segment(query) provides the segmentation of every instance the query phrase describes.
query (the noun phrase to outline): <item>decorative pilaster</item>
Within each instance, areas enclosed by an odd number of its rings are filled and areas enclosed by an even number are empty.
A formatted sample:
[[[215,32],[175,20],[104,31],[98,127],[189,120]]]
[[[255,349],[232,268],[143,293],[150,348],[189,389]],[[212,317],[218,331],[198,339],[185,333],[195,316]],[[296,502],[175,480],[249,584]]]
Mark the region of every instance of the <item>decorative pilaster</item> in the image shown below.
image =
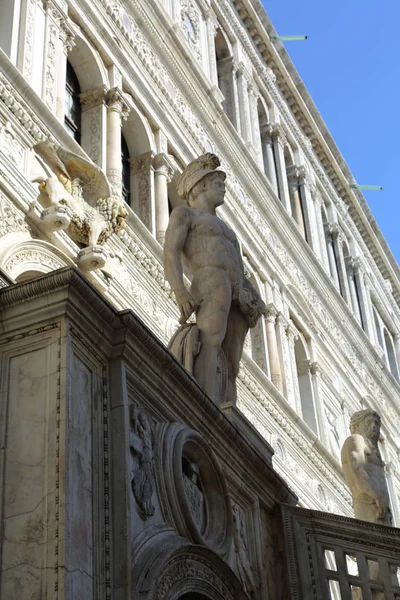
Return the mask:
[[[355,279],[355,263],[354,259],[350,255],[345,260],[347,276],[348,285],[351,303],[353,313],[361,325],[362,321],[361,317],[360,304],[356,286],[357,286]]]
[[[297,368],[295,352],[295,342],[298,337],[298,332],[292,321],[290,321],[287,327],[286,333],[287,335],[289,355],[290,377],[291,377],[292,391],[291,404],[298,414],[302,416],[302,410]]]
[[[265,315],[267,344],[269,363],[271,378],[272,383],[276,386],[278,390],[282,391],[282,381],[276,332],[275,325],[278,314],[278,312],[274,305],[271,304],[267,306]]]
[[[154,236],[156,232],[156,218],[154,184],[154,168],[153,163],[155,154],[151,151],[130,159],[133,177],[133,183],[132,187],[133,191],[131,195],[133,209],[141,220]]]
[[[56,98],[56,117],[64,124],[65,110],[65,87],[66,77],[67,57],[68,53],[75,45],[73,32],[66,20],[62,20],[60,24],[59,35],[59,49],[57,55],[57,75]]]
[[[107,91],[104,85],[100,87],[91,89],[81,94],[80,99],[82,107],[83,116],[82,121],[82,137],[81,144],[83,148],[93,161],[96,164],[104,170],[106,170],[106,146],[107,124],[107,110],[105,100]]]
[[[340,284],[337,263],[334,245],[333,234],[333,228],[328,224],[324,224],[324,231],[327,247],[327,251],[329,267],[329,270],[333,280],[339,292],[340,292]]]
[[[44,54],[46,25],[46,15],[43,3],[38,0],[26,0],[21,11],[21,28],[20,32],[21,48],[18,53],[18,67],[23,74],[24,78],[30,83],[35,92],[42,98],[43,86],[44,63],[43,65]]]
[[[240,132],[242,137],[247,145],[252,144],[252,132],[251,117],[249,93],[249,88],[251,85],[251,80],[250,76],[247,72],[243,63],[240,63],[237,72],[237,81],[239,102],[240,122]]]
[[[172,179],[174,172],[173,166],[170,160],[166,154],[162,153],[155,156],[153,163],[154,173],[155,201],[156,240],[162,245],[164,244],[165,234],[169,219],[168,192],[168,184]]]
[[[279,337],[282,360],[283,374],[283,392],[287,400],[292,407],[296,411],[296,407],[293,378],[293,367],[291,358],[290,347],[295,342],[290,338],[296,334],[290,322],[288,323],[281,313],[278,318],[278,323],[277,327],[279,332]]]
[[[55,113],[58,88],[58,81],[62,76],[64,71],[65,76],[66,64],[61,73],[57,70],[61,62],[60,55],[65,58],[61,37],[61,24],[66,18],[66,14],[63,14],[57,4],[52,0],[48,0],[46,8],[45,47],[44,66],[44,73],[42,97],[49,109]]]
[[[291,208],[291,212],[294,219],[298,226],[300,232],[303,237],[306,238],[306,233],[303,214],[303,209],[301,200],[300,196],[299,181],[299,172],[298,167],[294,165],[288,169],[287,174],[289,189]]]
[[[299,177],[299,190],[302,203],[305,228],[307,233],[307,241],[316,254],[320,253],[319,240],[316,219],[316,209],[314,200],[315,192],[314,190],[314,196],[311,190],[311,184],[305,168],[302,164],[298,169]]]
[[[121,197],[122,189],[122,173],[121,150],[121,131],[122,119],[126,119],[129,113],[129,108],[124,98],[123,93],[117,86],[108,91],[106,96],[107,116],[107,160],[106,173],[115,194]]]
[[[206,20],[207,51],[208,65],[208,74],[211,82],[213,86],[218,87],[218,78],[216,60],[215,38],[216,36],[218,25],[217,17],[211,9],[209,9],[205,16]]]
[[[239,108],[238,89],[236,75],[236,67],[232,57],[227,57],[218,61],[218,86],[224,97],[222,104],[224,111],[236,129],[239,130],[240,123]]]
[[[287,178],[284,154],[285,139],[283,131],[279,124],[275,124],[272,129],[271,133],[272,137],[274,152],[277,174],[279,194],[279,198],[289,213],[291,213],[291,208],[290,197]]]
[[[272,136],[271,138],[272,131],[272,127],[270,124],[266,124],[260,129],[263,161],[264,171],[272,186],[277,196],[279,196],[278,184],[276,168],[273,145]]]

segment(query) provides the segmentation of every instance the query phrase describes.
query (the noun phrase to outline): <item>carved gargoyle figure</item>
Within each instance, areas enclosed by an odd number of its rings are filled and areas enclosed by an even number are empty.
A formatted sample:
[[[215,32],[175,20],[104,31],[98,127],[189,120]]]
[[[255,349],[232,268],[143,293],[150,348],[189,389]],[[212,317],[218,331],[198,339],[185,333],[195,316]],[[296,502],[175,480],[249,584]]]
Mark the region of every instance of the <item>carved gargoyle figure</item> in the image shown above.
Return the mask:
[[[218,169],[220,162],[216,154],[206,153],[190,163],[183,172],[177,184],[177,191],[183,203],[172,211],[166,233],[164,249],[164,266],[166,278],[174,291],[181,315],[180,322],[182,326],[175,336],[170,347],[174,354],[187,365],[199,383],[214,401],[236,403],[236,381],[245,338],[249,327],[254,327],[265,310],[264,302],[245,275],[239,244],[236,235],[216,214],[216,208],[224,203],[226,174]],[[184,286],[182,261],[188,268],[193,281],[189,290]],[[196,316],[196,324],[191,325],[185,324],[193,312]]]
[[[140,516],[144,519],[154,514],[155,508],[152,499],[154,487],[153,460],[152,434],[150,422],[146,414],[141,411],[137,411],[136,407],[132,405],[130,414],[131,424],[131,428],[129,440],[131,454],[138,457],[138,464],[133,467],[131,480],[132,490],[136,500]]]
[[[111,193],[111,187],[103,171],[95,164],[61,147],[47,141],[36,145],[35,150],[52,172],[47,178],[42,176],[36,177],[33,181],[39,183],[39,187],[47,199],[47,205],[64,205],[69,207],[73,214],[69,228],[70,235],[76,242],[90,246],[102,245],[112,233],[116,233],[124,226],[124,222],[128,212],[123,201]]]
[[[392,522],[388,490],[384,470],[384,464],[382,460],[378,445],[380,433],[381,420],[380,415],[370,408],[354,413],[350,420],[350,428],[351,434],[344,442],[341,453],[342,464],[345,480],[350,489],[352,496],[355,518],[379,524],[390,526]]]

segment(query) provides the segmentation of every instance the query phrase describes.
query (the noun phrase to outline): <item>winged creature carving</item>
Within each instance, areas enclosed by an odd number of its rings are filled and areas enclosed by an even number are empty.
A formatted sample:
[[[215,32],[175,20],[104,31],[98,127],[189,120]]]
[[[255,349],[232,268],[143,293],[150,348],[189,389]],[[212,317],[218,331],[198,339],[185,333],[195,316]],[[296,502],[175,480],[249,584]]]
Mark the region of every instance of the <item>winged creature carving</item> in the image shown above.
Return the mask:
[[[70,208],[73,216],[69,228],[71,236],[76,242],[90,246],[102,245],[112,233],[117,233],[124,225],[125,219],[128,213],[125,203],[117,196],[112,194],[111,186],[104,172],[94,163],[68,150],[49,141],[45,141],[33,147],[49,177],[37,176],[33,181],[39,183],[39,187],[46,199],[48,205],[64,205]]]

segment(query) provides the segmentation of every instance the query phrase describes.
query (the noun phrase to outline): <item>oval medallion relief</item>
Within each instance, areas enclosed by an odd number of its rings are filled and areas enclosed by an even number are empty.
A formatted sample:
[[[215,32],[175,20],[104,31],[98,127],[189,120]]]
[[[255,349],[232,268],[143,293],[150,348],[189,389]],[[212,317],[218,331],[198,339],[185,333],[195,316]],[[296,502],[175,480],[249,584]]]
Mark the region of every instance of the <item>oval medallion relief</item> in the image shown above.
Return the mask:
[[[158,447],[161,453],[158,463],[160,467],[157,477],[161,490],[159,497],[163,499],[163,507],[167,520],[175,527],[179,534],[198,544],[207,546],[221,555],[226,553],[231,546],[233,527],[231,505],[224,476],[216,458],[209,445],[199,433],[182,424],[174,423],[160,427]]]

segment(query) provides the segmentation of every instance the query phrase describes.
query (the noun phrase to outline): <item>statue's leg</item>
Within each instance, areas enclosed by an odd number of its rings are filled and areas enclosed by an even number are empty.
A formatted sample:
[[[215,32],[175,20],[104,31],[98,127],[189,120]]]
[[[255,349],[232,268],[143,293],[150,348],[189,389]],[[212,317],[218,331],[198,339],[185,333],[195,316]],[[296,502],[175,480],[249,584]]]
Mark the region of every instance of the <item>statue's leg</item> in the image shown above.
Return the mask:
[[[227,401],[236,404],[237,396],[236,379],[239,369],[239,365],[242,354],[244,342],[246,336],[249,328],[247,321],[238,307],[234,304],[230,310],[228,318],[226,334],[222,344],[222,348],[226,356],[228,367],[228,376]]]
[[[228,316],[231,303],[231,284],[225,271],[212,268],[206,268],[196,275],[192,284],[191,292],[199,306],[196,315],[196,323],[200,333],[201,348],[194,365],[194,372],[195,378],[213,400],[217,400],[217,359],[226,330]]]

